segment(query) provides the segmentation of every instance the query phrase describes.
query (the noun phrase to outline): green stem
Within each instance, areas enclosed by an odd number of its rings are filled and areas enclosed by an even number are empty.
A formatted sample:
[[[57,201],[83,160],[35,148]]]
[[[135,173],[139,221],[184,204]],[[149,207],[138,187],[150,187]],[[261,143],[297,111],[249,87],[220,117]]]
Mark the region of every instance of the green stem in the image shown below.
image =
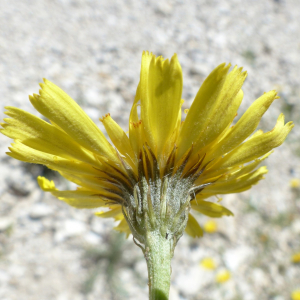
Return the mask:
[[[160,231],[153,231],[151,232],[147,232],[145,247],[145,257],[147,262],[149,283],[149,300],[168,300],[169,298],[170,281],[171,273],[171,260],[173,253],[172,240],[165,237],[161,235]]]

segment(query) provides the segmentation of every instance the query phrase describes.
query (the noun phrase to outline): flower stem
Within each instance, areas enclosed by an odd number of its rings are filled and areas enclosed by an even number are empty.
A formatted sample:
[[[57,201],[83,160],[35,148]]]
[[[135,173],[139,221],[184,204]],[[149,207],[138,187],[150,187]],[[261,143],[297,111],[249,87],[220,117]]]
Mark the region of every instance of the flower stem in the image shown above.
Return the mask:
[[[145,247],[145,256],[147,264],[148,269],[149,287],[149,300],[168,300],[169,298],[170,281],[171,273],[171,259],[173,255],[173,240],[167,238],[160,233],[160,231],[152,231],[147,233]]]

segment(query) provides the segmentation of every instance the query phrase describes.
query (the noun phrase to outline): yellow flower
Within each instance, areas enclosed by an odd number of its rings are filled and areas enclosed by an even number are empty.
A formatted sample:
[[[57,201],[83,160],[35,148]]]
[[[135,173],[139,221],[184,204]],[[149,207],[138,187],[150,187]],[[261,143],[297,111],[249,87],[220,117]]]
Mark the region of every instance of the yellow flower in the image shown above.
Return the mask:
[[[204,268],[210,270],[214,270],[216,267],[215,261],[212,258],[208,257],[209,258],[205,258],[201,261],[200,265]]]
[[[231,273],[227,270],[221,270],[223,271],[219,271],[216,276],[216,282],[219,283],[224,283],[228,281],[231,277]]]
[[[292,300],[300,300],[300,290],[296,290],[292,292],[291,297]]]
[[[297,252],[299,253],[294,253],[296,254],[292,255],[292,259],[291,259],[293,263],[300,263],[300,252]]]
[[[290,187],[293,188],[299,188],[300,186],[300,180],[298,178],[294,178],[290,180]]]
[[[2,133],[15,140],[8,155],[24,162],[42,164],[53,170],[57,171],[68,180],[78,185],[78,189],[61,191],[56,188],[54,182],[38,176],[38,182],[41,188],[72,206],[79,208],[89,208],[108,207],[110,211],[98,213],[98,217],[112,217],[121,222],[115,229],[133,234],[142,244],[145,229],[157,228],[168,238],[174,238],[176,243],[184,230],[193,237],[202,236],[203,232],[197,221],[189,211],[196,211],[213,218],[234,215],[231,211],[217,203],[209,202],[210,197],[219,194],[239,193],[248,190],[268,173],[266,167],[256,167],[271,154],[272,149],[281,145],[293,127],[292,122],[284,123],[284,115],[280,115],[273,130],[265,133],[260,130],[254,132],[261,118],[274,100],[278,98],[275,90],[265,93],[253,103],[235,125],[231,126],[243,97],[242,86],[247,74],[235,66],[229,73],[230,65],[224,63],[215,68],[202,84],[183,122],[181,117],[182,95],[182,72],[176,53],[170,61],[143,51],[140,80],[129,118],[129,135],[107,114],[101,120],[113,145],[109,143],[105,136],[75,101],[53,83],[45,79],[38,94],[29,97],[32,104],[38,112],[48,119],[50,123],[18,108],[6,107],[8,117],[3,124]]]
[[[208,233],[214,233],[216,232],[218,228],[217,224],[214,220],[211,220],[207,221],[204,225],[204,231]]]

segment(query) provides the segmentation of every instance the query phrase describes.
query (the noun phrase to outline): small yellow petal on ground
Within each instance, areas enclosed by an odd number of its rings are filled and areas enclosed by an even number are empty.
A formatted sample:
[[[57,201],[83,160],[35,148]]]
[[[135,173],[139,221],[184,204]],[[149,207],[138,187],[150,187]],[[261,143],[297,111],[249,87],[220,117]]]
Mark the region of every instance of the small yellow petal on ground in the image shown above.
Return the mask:
[[[299,252],[297,253],[295,253],[294,256],[293,254],[291,259],[293,263],[300,263],[300,252]]]
[[[204,268],[209,270],[213,270],[216,269],[216,264],[213,258],[207,257],[208,258],[204,258],[200,263],[200,265]]]
[[[296,178],[294,178],[290,180],[290,186],[291,188],[295,188],[295,189],[300,187],[300,179]]]
[[[208,233],[215,233],[218,229],[217,222],[214,221],[214,220],[211,220],[207,221],[204,225],[204,231]]]
[[[231,273],[228,270],[224,269],[226,270],[222,270],[217,273],[216,278],[216,282],[220,283],[224,283],[228,281],[231,277]]]
[[[291,294],[291,299],[294,300],[300,300],[300,289],[298,290],[294,290]]]

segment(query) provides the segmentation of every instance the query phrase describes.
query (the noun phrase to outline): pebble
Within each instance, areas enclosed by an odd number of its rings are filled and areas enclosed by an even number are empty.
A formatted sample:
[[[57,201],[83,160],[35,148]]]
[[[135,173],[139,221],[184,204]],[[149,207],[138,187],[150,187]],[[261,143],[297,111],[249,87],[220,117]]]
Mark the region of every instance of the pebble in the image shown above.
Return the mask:
[[[54,240],[56,243],[60,243],[71,237],[82,235],[86,232],[86,224],[80,221],[69,219],[70,220],[65,220],[62,225],[63,226],[60,226],[54,236]]]
[[[255,286],[257,286],[261,288],[267,288],[270,283],[268,279],[268,278],[263,270],[259,268],[254,268],[252,272],[252,278],[254,282]]]
[[[300,220],[298,219],[296,219],[292,224],[292,228],[295,234],[300,235]]]
[[[254,254],[254,253],[253,249],[245,245],[246,246],[241,246],[233,249],[229,249],[224,252],[223,258],[227,267],[232,271],[237,270],[240,266],[242,264],[246,261],[249,263]]]
[[[0,220],[0,232],[6,231],[8,229],[13,225],[14,221],[12,218],[6,217],[1,217]]]
[[[198,266],[190,266],[190,268],[185,272],[178,273],[175,279],[175,283],[178,290],[186,296],[196,295],[198,291],[207,284],[211,282],[213,277],[213,273],[209,271],[205,270],[201,268],[197,265]]]
[[[31,219],[41,219],[50,215],[53,213],[53,209],[46,204],[44,203],[37,203],[33,205],[30,211],[29,215]]]
[[[91,245],[99,245],[102,239],[101,240],[101,236],[99,236],[99,235],[95,233],[90,231],[89,233],[88,231],[88,233],[84,235],[84,238],[87,243]]]

